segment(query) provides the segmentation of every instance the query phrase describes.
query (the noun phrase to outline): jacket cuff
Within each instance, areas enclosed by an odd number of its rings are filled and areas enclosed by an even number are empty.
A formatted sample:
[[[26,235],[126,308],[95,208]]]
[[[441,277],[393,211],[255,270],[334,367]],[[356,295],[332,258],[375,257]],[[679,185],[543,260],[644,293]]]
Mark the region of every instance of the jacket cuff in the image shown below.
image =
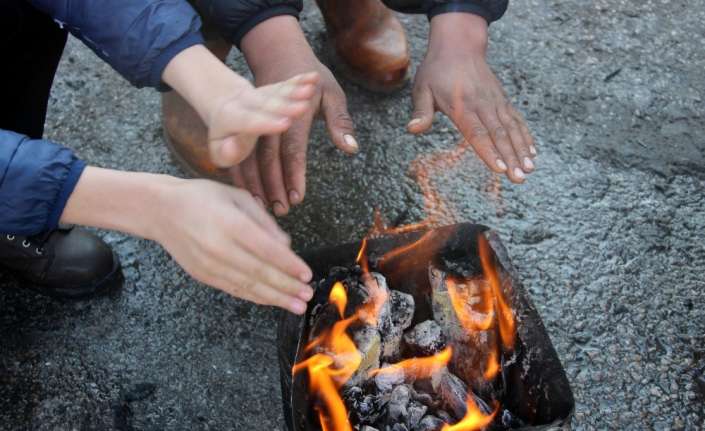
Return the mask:
[[[287,15],[294,16],[298,21],[299,17],[299,11],[295,6],[289,5],[279,5],[261,11],[247,19],[243,24],[238,27],[234,33],[230,35],[231,39],[230,41],[239,48],[240,48],[241,41],[244,36],[257,25],[266,20],[278,16]]]
[[[431,8],[427,13],[429,21],[435,16],[440,14],[456,12],[469,13],[483,17],[489,24],[493,21],[493,15],[488,9],[480,5],[469,3],[447,3],[443,4],[440,4]]]
[[[202,34],[199,32],[194,32],[187,35],[172,44],[159,55],[155,60],[149,79],[149,85],[156,88],[160,91],[169,91],[170,89],[162,80],[162,76],[165,68],[174,57],[186,49],[199,44],[204,44],[204,40]]]
[[[58,227],[59,221],[69,198],[76,186],[87,164],[83,160],[76,159],[72,164],[69,170],[48,217],[45,231],[56,229]]]

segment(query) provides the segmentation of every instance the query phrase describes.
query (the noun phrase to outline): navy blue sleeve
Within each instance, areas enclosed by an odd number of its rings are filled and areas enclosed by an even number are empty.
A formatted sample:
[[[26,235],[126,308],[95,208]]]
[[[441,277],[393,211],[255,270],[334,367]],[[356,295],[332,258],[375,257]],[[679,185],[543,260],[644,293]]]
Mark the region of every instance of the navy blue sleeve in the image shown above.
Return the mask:
[[[223,38],[239,47],[242,39],[250,30],[260,23],[275,16],[288,15],[298,18],[303,6],[303,0],[193,0],[199,12],[207,22],[213,22]]]
[[[85,163],[77,158],[71,150],[46,140],[34,140],[24,135],[0,129],[0,232],[6,234],[32,235],[56,228],[67,201],[74,189],[85,167]]]
[[[429,19],[439,14],[451,12],[463,12],[472,13],[481,16],[490,23],[501,18],[506,11],[508,6],[508,0],[382,0],[390,8],[403,13],[424,13],[428,15]]]
[[[164,69],[171,59],[186,48],[204,42],[200,32],[201,22],[197,14],[185,0],[123,0],[106,2],[86,0],[29,0],[35,7],[50,15],[61,25],[82,41],[136,87],[162,87],[161,77]]]

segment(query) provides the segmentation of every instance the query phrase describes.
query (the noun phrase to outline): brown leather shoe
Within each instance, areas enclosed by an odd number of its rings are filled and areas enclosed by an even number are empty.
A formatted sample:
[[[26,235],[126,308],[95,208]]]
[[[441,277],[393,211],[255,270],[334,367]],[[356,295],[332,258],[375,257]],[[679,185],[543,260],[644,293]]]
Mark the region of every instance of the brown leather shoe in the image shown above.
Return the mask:
[[[227,170],[219,168],[211,162],[207,142],[207,130],[205,125],[193,108],[176,91],[170,91],[162,94],[162,122],[165,141],[173,157],[190,176],[208,178],[224,182],[231,182]],[[224,62],[232,46],[220,38],[206,42],[206,46],[219,58]]]
[[[316,0],[322,12],[326,25],[330,42],[333,47],[335,64],[348,79],[372,91],[389,92],[400,88],[408,81],[410,58],[406,36],[403,28],[391,10],[386,7],[380,0]]]

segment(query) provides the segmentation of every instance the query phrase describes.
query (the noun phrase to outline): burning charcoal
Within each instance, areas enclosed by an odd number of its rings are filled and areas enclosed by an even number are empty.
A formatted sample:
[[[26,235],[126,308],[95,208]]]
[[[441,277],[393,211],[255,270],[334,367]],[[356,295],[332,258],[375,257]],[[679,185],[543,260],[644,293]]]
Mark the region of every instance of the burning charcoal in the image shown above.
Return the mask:
[[[407,418],[407,422],[409,426],[413,427],[420,423],[421,420],[428,410],[427,406],[415,401],[411,401],[408,406],[407,409],[408,414]]]
[[[442,332],[441,328],[434,320],[428,320],[418,324],[405,333],[403,337],[405,356],[414,356],[419,357],[430,356],[437,353],[446,346],[445,336]]]
[[[346,384],[346,386],[352,386],[359,385],[368,378],[369,371],[373,369],[379,368],[380,364],[381,342],[381,338],[378,330],[371,326],[366,325],[356,328],[352,336],[357,349],[361,355],[361,362],[356,372]]]
[[[447,344],[453,347],[453,355],[450,367],[459,376],[474,387],[482,387],[487,384],[483,375],[486,368],[489,354],[497,349],[496,331],[494,329],[469,331],[465,329],[458,317],[448,290],[447,274],[436,268],[432,267],[428,270],[432,289],[432,307],[434,318],[439,325],[447,339]],[[488,288],[483,281],[471,280],[463,284],[464,289],[469,289],[469,302],[476,300],[482,290]],[[473,319],[483,315],[471,310],[467,312]]]
[[[379,373],[374,376],[374,381],[378,391],[382,393],[391,391],[393,387],[404,383],[405,377],[403,370],[399,370],[399,372],[385,373]]]
[[[360,431],[379,431],[378,429],[368,425],[365,425],[360,428]]]
[[[389,304],[389,318],[380,322],[380,331],[382,335],[382,359],[389,361],[395,361],[399,359],[401,355],[401,343],[404,331],[411,325],[415,308],[414,298],[410,295],[393,289],[390,293]]]
[[[434,388],[434,392],[440,396],[446,406],[457,420],[464,416],[466,411],[467,387],[463,381],[458,377],[447,371],[438,374],[432,378],[432,383]]]
[[[412,399],[415,401],[428,407],[432,407],[436,404],[432,396],[427,393],[421,392],[414,390],[412,393]]]
[[[444,423],[452,423],[456,421],[449,413],[444,410],[437,410],[436,414],[440,420]]]
[[[454,415],[457,421],[464,417],[467,410],[467,405],[468,389],[466,385],[460,378],[446,370],[445,372],[435,375],[432,379],[432,383],[436,394],[438,394],[443,401],[445,407]],[[474,393],[470,392],[478,408],[485,414],[490,414],[491,410],[485,401],[478,397]]]
[[[392,423],[405,421],[408,415],[407,407],[411,397],[411,393],[409,389],[406,385],[398,385],[392,391],[388,407],[388,420]]]
[[[412,431],[439,431],[444,426],[445,422],[437,417],[429,415],[427,415],[416,425],[412,427]]]

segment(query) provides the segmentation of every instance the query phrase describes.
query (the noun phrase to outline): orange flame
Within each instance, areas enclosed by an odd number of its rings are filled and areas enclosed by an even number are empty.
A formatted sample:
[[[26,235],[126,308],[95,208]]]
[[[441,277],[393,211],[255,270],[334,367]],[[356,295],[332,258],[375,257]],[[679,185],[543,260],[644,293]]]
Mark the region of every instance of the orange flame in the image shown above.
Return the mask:
[[[344,313],[347,303],[347,295],[344,287],[342,283],[339,281],[334,284],[331,290],[329,297],[329,302],[335,305],[338,310],[340,316],[344,318]]]
[[[467,407],[467,412],[463,419],[454,425],[444,425],[441,431],[478,431],[488,426],[493,421],[498,409],[497,405],[491,414],[486,415],[482,412],[474,401],[472,395],[468,395],[466,403]]]
[[[499,325],[500,338],[505,349],[509,350],[513,350],[515,342],[516,325],[513,312],[511,308],[504,297],[498,272],[493,260],[493,256],[490,245],[484,235],[480,234],[478,237],[478,248],[484,276],[488,280],[493,292]]]
[[[492,291],[482,286],[480,280],[458,280],[448,277],[446,280],[446,285],[453,308],[460,323],[466,331],[470,332],[487,330],[492,327],[494,320],[494,313],[492,299]],[[472,303],[475,298],[473,290],[479,290],[479,302],[474,308]]]
[[[369,372],[369,376],[373,377],[379,374],[386,375],[394,375],[402,373],[405,377],[417,380],[430,377],[440,370],[447,366],[452,356],[452,348],[447,346],[444,350],[432,356],[426,357],[408,359],[389,366],[372,370]]]
[[[369,265],[367,255],[367,236],[362,241],[361,246],[356,258],[356,263],[362,267],[363,274],[369,274]]]
[[[485,370],[483,377],[488,381],[492,381],[496,376],[501,369],[500,364],[498,358],[498,353],[496,349],[492,349],[488,354],[487,362]]]

